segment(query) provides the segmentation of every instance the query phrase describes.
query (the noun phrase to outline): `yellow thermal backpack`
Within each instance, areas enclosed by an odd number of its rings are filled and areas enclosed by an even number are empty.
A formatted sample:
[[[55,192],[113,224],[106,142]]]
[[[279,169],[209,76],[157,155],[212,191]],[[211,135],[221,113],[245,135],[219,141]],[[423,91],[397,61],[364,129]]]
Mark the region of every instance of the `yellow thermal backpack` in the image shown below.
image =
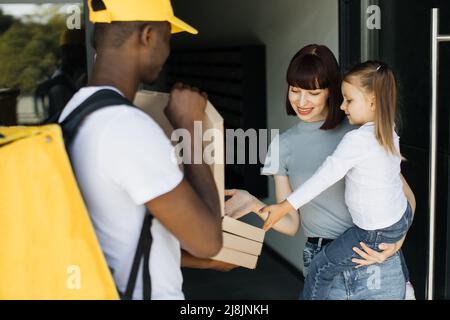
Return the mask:
[[[76,182],[66,150],[68,142],[72,140],[83,118],[98,109],[110,105],[124,104],[133,105],[121,96],[110,90],[100,90],[81,106],[77,108],[76,121],[69,121],[64,125],[53,124],[33,127],[0,127],[0,299],[115,299],[119,298],[112,276],[98,242],[86,208]],[[151,242],[150,226],[151,220],[148,215],[143,226],[126,293],[120,296],[131,299],[141,258],[148,258]],[[145,298],[149,297],[149,273],[144,272]],[[144,265],[148,268],[148,259]]]

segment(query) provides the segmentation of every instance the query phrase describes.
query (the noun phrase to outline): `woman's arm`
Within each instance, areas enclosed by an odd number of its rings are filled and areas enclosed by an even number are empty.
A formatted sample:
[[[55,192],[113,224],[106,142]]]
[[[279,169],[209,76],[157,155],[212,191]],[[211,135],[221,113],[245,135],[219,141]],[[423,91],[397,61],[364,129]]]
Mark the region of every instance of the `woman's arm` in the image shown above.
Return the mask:
[[[369,248],[365,244],[361,244],[364,251],[354,247],[354,251],[360,255],[362,259],[354,259],[353,262],[357,263],[358,267],[370,265],[376,263],[383,263],[387,259],[392,256],[398,251],[400,250],[405,240],[406,236],[400,240],[396,243],[392,244],[380,244],[379,248],[383,252],[378,252]],[[401,175],[401,179],[403,184],[403,190],[408,201],[412,209],[413,216],[415,214],[416,206],[416,202],[414,194],[408,183],[406,181],[403,175]]]
[[[224,195],[233,196],[225,202],[225,214],[236,219],[246,215],[251,212],[257,214],[264,222],[267,218],[267,214],[260,214],[258,213],[260,209],[266,206],[263,202],[244,190],[232,189],[234,190],[226,190]],[[291,236],[296,234],[300,225],[300,218],[298,212],[294,210],[285,216],[273,226],[273,229],[281,233]],[[292,189],[287,176],[274,176],[275,181],[276,201],[279,202],[285,200],[288,195],[292,193]]]
[[[416,206],[416,200],[414,194],[409,185],[406,181],[403,175],[402,174],[400,175],[403,185],[403,190],[408,201],[412,209],[413,215],[415,214]]]

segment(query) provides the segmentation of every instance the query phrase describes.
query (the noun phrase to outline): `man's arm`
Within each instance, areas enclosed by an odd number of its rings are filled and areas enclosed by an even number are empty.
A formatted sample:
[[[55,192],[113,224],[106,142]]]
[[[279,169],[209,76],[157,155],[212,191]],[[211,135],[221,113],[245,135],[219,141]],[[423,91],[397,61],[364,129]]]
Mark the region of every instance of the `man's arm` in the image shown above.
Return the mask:
[[[181,183],[171,191],[152,200],[147,203],[148,209],[182,244],[185,249],[195,256],[202,258],[206,258],[216,255],[222,246],[220,210],[214,211],[209,208],[206,203],[196,191],[192,187],[188,180],[183,179]]]
[[[239,266],[220,261],[216,260],[208,259],[201,259],[193,256],[186,251],[182,250],[181,254],[181,267],[189,268],[202,269],[211,269],[223,272],[227,272],[239,267]]]
[[[195,256],[202,258],[208,258],[218,253],[222,246],[222,239],[220,205],[217,189],[209,166],[204,164],[184,164],[185,177],[179,185],[169,192],[148,202],[147,207],[152,213],[173,235],[179,239],[185,249]],[[189,88],[178,85],[172,91],[166,113],[174,128],[183,128],[188,130],[194,138],[194,121],[199,121],[203,119],[206,102],[205,97]],[[191,139],[193,151],[195,140]]]

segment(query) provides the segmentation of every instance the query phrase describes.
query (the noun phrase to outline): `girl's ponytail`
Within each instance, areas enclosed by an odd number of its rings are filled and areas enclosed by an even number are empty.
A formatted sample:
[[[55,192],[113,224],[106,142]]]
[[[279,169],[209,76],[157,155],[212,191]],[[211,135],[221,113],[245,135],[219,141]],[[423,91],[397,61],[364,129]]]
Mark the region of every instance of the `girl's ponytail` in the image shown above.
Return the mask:
[[[344,81],[351,83],[357,80],[356,84],[364,89],[368,93],[374,93],[376,103],[375,120],[375,132],[378,142],[390,153],[401,156],[395,145],[393,137],[393,130],[395,126],[397,117],[397,84],[394,73],[385,63],[377,61],[368,61],[357,65],[344,75]]]

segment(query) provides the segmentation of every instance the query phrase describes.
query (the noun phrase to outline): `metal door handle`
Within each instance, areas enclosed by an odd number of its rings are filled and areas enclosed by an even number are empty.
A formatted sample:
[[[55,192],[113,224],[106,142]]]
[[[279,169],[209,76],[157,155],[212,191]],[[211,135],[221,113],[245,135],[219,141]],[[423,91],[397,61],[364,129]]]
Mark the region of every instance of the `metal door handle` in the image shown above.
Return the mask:
[[[439,35],[439,9],[433,7],[432,12],[431,38],[432,54],[431,72],[432,82],[431,109],[431,126],[430,124],[431,134],[430,163],[429,204],[429,256],[428,265],[427,288],[427,300],[433,300],[434,296],[434,275],[435,253],[435,229],[436,205],[435,201],[436,199],[437,149],[437,106],[438,102],[437,98],[438,88],[438,73],[439,57],[438,46],[440,42],[450,41],[450,35]]]

